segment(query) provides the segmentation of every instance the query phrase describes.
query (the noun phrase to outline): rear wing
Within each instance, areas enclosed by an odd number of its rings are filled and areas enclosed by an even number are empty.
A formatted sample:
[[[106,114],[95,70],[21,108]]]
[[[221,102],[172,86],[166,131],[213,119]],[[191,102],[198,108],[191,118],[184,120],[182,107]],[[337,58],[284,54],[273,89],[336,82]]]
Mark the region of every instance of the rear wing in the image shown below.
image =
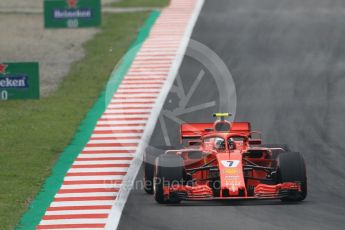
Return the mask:
[[[245,134],[249,134],[251,131],[251,124],[248,122],[233,122],[232,125],[231,132],[236,132]]]
[[[181,140],[186,139],[197,139],[201,138],[201,136],[205,135],[213,131],[214,125],[214,123],[186,123],[181,125],[180,130],[180,138]],[[251,127],[249,122],[233,122],[232,125],[230,133],[231,132],[242,134],[249,134],[251,131]]]
[[[199,139],[201,136],[213,131],[213,123],[184,123],[186,124],[181,124],[180,131],[181,140],[182,139],[189,139],[187,138],[194,139]]]

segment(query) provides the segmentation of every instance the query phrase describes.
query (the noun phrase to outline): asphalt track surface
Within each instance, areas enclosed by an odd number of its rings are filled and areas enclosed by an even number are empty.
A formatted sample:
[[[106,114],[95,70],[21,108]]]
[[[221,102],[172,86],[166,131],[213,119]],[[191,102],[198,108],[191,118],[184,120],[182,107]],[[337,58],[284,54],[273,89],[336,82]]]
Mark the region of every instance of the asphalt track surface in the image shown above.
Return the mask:
[[[205,3],[192,37],[193,39],[203,43],[215,51],[227,65],[233,76],[237,91],[237,108],[236,121],[251,121],[253,129],[262,131],[264,140],[268,143],[287,143],[291,149],[302,153],[307,163],[309,193],[307,198],[303,203],[286,204],[279,201],[237,202],[184,202],[177,206],[166,206],[156,204],[152,197],[145,194],[143,190],[137,189],[133,190],[124,210],[119,229],[263,229],[343,229],[345,225],[345,169],[345,143],[344,139],[345,125],[345,28],[344,24],[345,12],[345,2],[333,0],[212,0]],[[186,58],[180,70],[184,86],[187,90],[194,80],[197,65]],[[210,75],[206,74],[210,82],[208,87],[201,86],[201,90],[191,103],[197,103],[205,97],[219,97],[212,88]],[[158,124],[151,141],[151,145],[162,145],[163,138]],[[209,111],[200,112],[188,121],[211,121]],[[176,124],[168,123],[169,133],[177,133],[179,128]],[[171,109],[173,100],[168,98],[165,108]],[[176,134],[172,143],[177,143]],[[143,177],[141,172],[138,181]]]

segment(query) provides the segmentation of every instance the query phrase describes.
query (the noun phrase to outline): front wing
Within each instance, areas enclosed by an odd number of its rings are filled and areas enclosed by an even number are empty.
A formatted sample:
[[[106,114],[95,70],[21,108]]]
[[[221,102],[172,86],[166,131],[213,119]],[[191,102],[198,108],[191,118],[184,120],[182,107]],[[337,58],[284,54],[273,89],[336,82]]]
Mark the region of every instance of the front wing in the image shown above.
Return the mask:
[[[259,200],[268,199],[280,199],[286,197],[290,194],[294,192],[298,192],[302,191],[299,183],[286,182],[288,183],[283,183],[274,185],[260,184],[255,187],[253,196],[240,196],[230,197],[218,196],[214,196],[212,189],[206,185],[193,185],[195,186],[182,185],[164,186],[164,195],[167,199],[172,196],[181,200],[198,201],[219,200],[248,200],[261,199]]]

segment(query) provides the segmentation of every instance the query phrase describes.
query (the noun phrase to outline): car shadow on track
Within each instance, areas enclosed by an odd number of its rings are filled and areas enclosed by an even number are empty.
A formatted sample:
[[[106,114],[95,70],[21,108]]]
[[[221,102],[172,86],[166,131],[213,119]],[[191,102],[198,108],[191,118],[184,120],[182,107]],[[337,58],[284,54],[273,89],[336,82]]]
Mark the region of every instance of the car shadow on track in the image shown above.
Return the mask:
[[[311,204],[312,202],[308,201],[298,202],[282,202],[279,200],[260,200],[242,201],[244,200],[239,201],[235,201],[230,201],[188,201],[182,202],[179,204],[170,204],[166,206],[179,206],[184,207],[205,206],[272,206],[301,205]]]

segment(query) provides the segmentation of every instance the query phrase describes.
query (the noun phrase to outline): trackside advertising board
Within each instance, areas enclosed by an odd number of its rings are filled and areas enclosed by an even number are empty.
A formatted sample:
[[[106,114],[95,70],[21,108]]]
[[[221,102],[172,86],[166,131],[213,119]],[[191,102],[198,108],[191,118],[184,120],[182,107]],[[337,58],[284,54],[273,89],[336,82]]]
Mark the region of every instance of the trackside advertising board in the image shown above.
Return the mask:
[[[45,28],[75,28],[96,27],[100,26],[101,22],[101,0],[44,0],[44,8]]]
[[[23,99],[40,99],[39,80],[39,63],[0,63],[0,100]]]

